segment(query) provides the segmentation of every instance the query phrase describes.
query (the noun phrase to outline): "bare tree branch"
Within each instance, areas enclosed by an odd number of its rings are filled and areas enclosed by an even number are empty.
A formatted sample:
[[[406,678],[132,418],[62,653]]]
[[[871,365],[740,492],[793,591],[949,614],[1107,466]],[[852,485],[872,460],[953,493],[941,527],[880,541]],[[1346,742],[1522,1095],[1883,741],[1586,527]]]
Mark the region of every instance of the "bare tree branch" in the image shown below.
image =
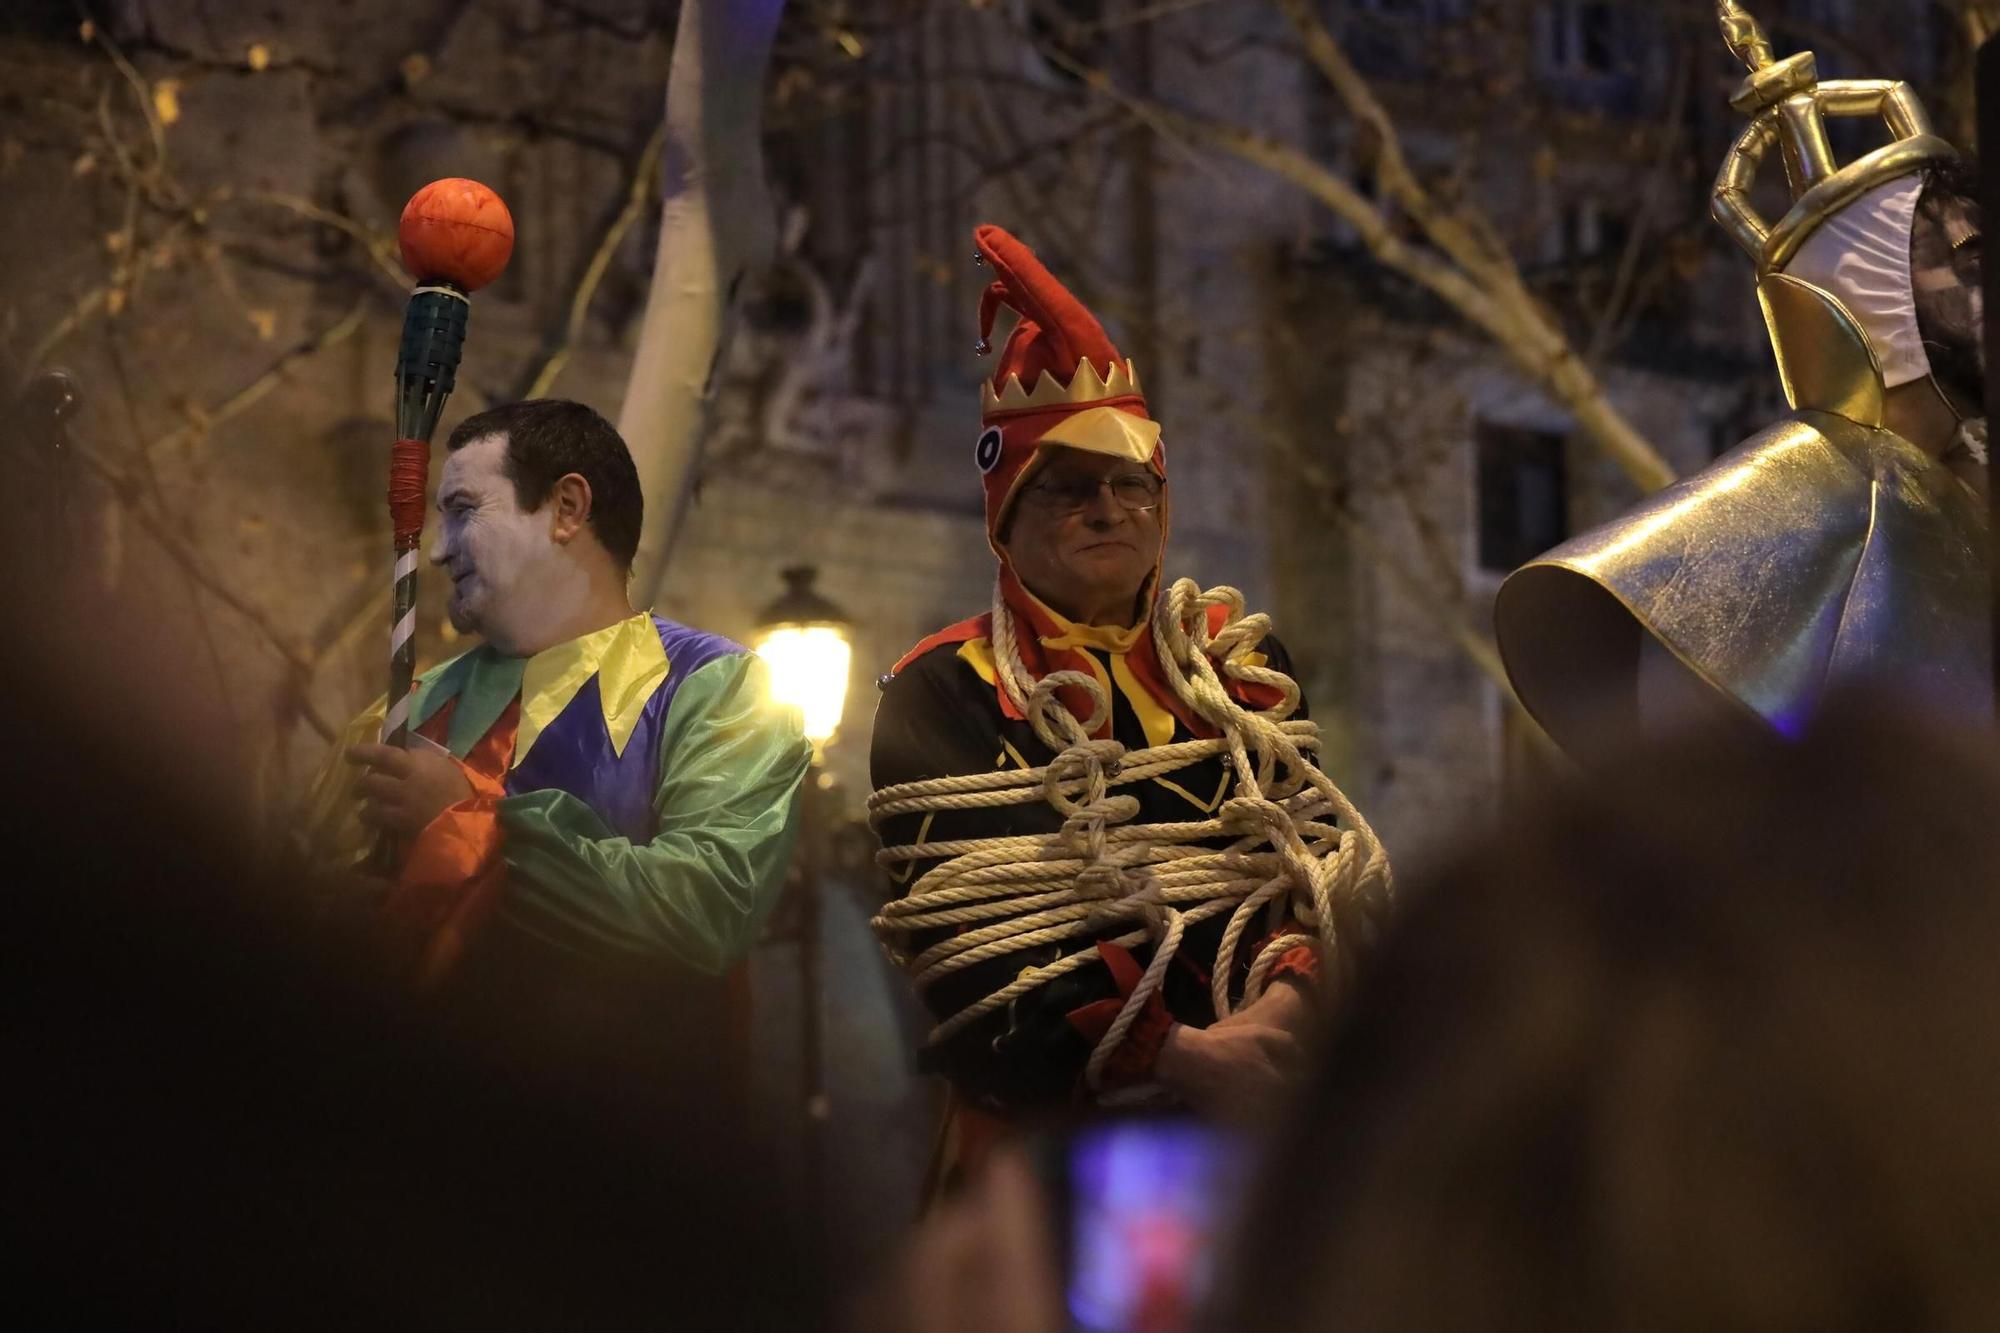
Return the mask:
[[[1435,201],[1410,168],[1393,120],[1307,0],[1274,0],[1304,46],[1305,54],[1366,133],[1373,152],[1375,173],[1386,195],[1408,214],[1443,252],[1474,276],[1503,278],[1516,272],[1511,256],[1491,245],[1485,232],[1462,224],[1453,212]]]
[[[1387,117],[1321,24],[1309,15],[1305,37],[1323,73],[1341,80],[1336,89],[1378,135],[1378,168],[1386,191],[1438,247],[1437,252],[1405,242],[1384,212],[1341,176],[1292,146],[1239,126],[1211,120],[1133,94],[1117,86],[1104,71],[1084,66],[1054,47],[1041,47],[1046,57],[1074,73],[1094,89],[1116,99],[1164,136],[1230,154],[1300,188],[1353,226],[1371,255],[1382,265],[1422,285],[1489,336],[1506,357],[1571,413],[1581,430],[1643,490],[1655,490],[1674,480],[1674,470],[1610,401],[1600,382],[1526,285],[1511,258],[1483,239],[1486,226],[1469,224],[1435,202],[1410,172]],[[1275,0],[1282,6],[1300,9],[1299,0]]]
[[[1648,174],[1644,195],[1631,214],[1631,222],[1610,293],[1590,339],[1585,360],[1594,367],[1600,366],[1613,347],[1618,345],[1640,307],[1637,278],[1641,260],[1653,250],[1648,224],[1654,215],[1664,183],[1670,179],[1667,167],[1682,141],[1686,104],[1691,91],[1694,60],[1692,51],[1684,48],[1675,66],[1674,82],[1666,103],[1671,110],[1663,125],[1653,170]]]
[[[657,189],[661,157],[667,128],[664,119],[649,139],[633,169],[624,205],[603,231],[572,295],[566,323],[546,340],[538,368],[528,378],[519,398],[539,398],[547,395],[566,364],[573,348],[580,340],[592,301],[613,256],[634,225],[642,218]]]
[[[144,453],[151,457],[175,445],[197,442],[215,428],[239,415],[260,401],[281,383],[293,369],[321,352],[346,340],[361,326],[370,303],[364,296],[338,321],[290,348],[240,389],[210,408],[189,407],[187,422],[144,445]]]
[[[220,576],[199,550],[177,530],[177,525],[145,500],[142,488],[130,475],[84,445],[73,445],[74,451],[107,486],[113,498],[197,584],[253,627],[288,668],[309,678],[314,664],[265,612],[242,595]],[[300,699],[300,714],[322,738],[330,741],[336,733],[307,700]]]
[[[1411,594],[1411,601],[1421,608],[1480,671],[1511,698],[1513,693],[1497,649],[1492,639],[1472,626],[1457,608],[1463,598],[1445,596],[1410,570],[1405,560],[1346,502],[1344,488],[1323,464],[1306,454],[1287,430],[1269,433],[1285,454],[1288,465],[1309,488],[1324,512],[1336,519],[1377,566],[1385,570]]]
[[[765,73],[785,0],[683,0],[665,97],[667,126],[660,239],[634,361],[617,424],[631,451],[649,501],[634,572],[635,595],[645,604],[657,596],[698,475],[716,363],[727,342],[738,287],[748,271],[769,262],[776,233],[759,138]]]
[[[241,193],[242,199],[287,210],[302,218],[335,228],[355,240],[386,279],[391,289],[400,293],[408,290],[410,279],[401,267],[395,238],[296,195],[266,190],[249,190]],[[230,187],[223,187],[211,197],[212,204],[221,204],[236,195]]]

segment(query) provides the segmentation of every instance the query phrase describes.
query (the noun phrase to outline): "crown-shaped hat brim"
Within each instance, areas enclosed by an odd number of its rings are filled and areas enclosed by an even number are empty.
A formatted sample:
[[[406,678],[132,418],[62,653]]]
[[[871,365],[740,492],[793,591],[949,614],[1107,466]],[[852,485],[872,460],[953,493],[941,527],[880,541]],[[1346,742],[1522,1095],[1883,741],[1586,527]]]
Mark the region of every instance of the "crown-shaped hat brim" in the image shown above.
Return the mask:
[[[1125,360],[1113,360],[1109,374],[1099,371],[1091,361],[1085,360],[1066,384],[1046,369],[1041,372],[1032,389],[1024,388],[1017,376],[1008,375],[1000,392],[995,392],[990,381],[982,384],[982,415],[989,416],[1083,405],[1121,398],[1143,398],[1135,364]]]

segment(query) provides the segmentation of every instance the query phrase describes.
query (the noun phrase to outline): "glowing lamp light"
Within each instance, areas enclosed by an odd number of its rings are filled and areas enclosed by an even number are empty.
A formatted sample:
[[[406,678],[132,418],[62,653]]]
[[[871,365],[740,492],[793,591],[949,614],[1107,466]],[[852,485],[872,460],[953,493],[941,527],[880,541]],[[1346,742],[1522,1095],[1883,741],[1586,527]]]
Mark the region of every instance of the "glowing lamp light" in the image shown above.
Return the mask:
[[[818,571],[813,566],[796,566],[782,571],[788,590],[760,614],[754,647],[769,665],[774,699],[800,709],[805,734],[818,752],[837,732],[847,697],[852,651],[849,622],[839,608],[812,588]]]
[[[851,646],[844,633],[830,625],[777,627],[765,632],[756,649],[771,667],[773,695],[782,702],[800,708],[806,737],[819,747],[836,734],[844,710]]]

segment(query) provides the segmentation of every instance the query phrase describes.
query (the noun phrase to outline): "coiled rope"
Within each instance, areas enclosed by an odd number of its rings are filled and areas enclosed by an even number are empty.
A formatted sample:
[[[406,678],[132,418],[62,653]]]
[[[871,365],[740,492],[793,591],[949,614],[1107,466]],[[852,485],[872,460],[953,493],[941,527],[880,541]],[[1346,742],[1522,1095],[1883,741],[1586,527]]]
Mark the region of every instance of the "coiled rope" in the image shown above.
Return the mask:
[[[1157,603],[1150,629],[1174,697],[1219,731],[1219,737],[1129,751],[1116,740],[1091,738],[1109,716],[1108,693],[1094,676],[1063,670],[1034,681],[1020,660],[1013,617],[995,586],[991,641],[1001,686],[1056,758],[1046,766],[921,780],[876,790],[867,803],[873,828],[896,816],[1046,802],[1064,817],[1061,830],[1049,834],[937,841],[885,847],[876,860],[887,869],[944,857],[870,922],[891,958],[922,992],[947,975],[1023,950],[1077,939],[1087,942],[1046,966],[1034,967],[939,1023],[928,1037],[932,1046],[1025,993],[1099,958],[1092,946],[1109,925],[1133,923],[1112,941],[1128,948],[1152,941],[1153,957],[1086,1064],[1087,1084],[1098,1090],[1105,1064],[1162,983],[1188,926],[1230,913],[1210,975],[1216,1017],[1230,1014],[1229,983],[1241,937],[1261,911],[1283,907],[1314,934],[1284,933],[1260,950],[1249,970],[1242,1003],[1255,1002],[1276,959],[1301,941],[1316,944],[1329,968],[1342,961],[1336,925],[1386,910],[1393,886],[1387,855],[1361,813],[1307,755],[1320,744],[1317,724],[1289,717],[1299,704],[1298,685],[1285,674],[1247,659],[1270,629],[1268,615],[1245,615],[1242,594],[1228,586],[1205,591],[1183,578]],[[1211,820],[1133,826],[1139,799],[1114,789],[1176,772],[1219,755],[1228,757],[1235,787]],[[1217,666],[1227,677],[1280,690],[1280,702],[1265,711],[1249,711],[1228,695]],[[1065,685],[1083,689],[1093,701],[1090,717],[1080,722],[1055,695]],[[958,927],[959,932],[919,949],[919,934]],[[1227,607],[1223,626],[1210,634],[1208,609]]]

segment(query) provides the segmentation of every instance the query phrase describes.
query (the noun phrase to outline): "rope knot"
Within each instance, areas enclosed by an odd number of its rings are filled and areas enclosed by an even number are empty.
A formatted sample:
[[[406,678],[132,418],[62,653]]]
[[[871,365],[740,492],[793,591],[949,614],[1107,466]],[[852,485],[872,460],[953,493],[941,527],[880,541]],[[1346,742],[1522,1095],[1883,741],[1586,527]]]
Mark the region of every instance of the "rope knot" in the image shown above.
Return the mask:
[[[1107,739],[1082,741],[1061,751],[1047,767],[1043,782],[1045,795],[1050,805],[1067,817],[1110,817],[1111,802],[1107,800],[1109,780],[1116,775],[1123,762],[1126,750],[1122,743]],[[1068,795],[1063,788],[1078,782],[1085,784],[1081,801]]]
[[[1096,678],[1081,672],[1064,670],[1052,672],[1035,682],[1023,702],[1022,711],[1043,742],[1056,749],[1083,744],[1108,723],[1111,702]],[[1088,718],[1079,721],[1058,696],[1058,691],[1066,687],[1080,688],[1092,702]]]
[[[1259,796],[1238,795],[1230,798],[1220,808],[1219,815],[1225,826],[1235,833],[1276,833],[1282,831],[1295,834],[1295,829],[1289,811],[1275,801]]]
[[[1093,905],[1092,920],[1099,920],[1136,913],[1155,937],[1163,930],[1165,904],[1156,881],[1151,876],[1134,872],[1119,864],[1101,861],[1086,867],[1075,877],[1074,890],[1076,897]]]

